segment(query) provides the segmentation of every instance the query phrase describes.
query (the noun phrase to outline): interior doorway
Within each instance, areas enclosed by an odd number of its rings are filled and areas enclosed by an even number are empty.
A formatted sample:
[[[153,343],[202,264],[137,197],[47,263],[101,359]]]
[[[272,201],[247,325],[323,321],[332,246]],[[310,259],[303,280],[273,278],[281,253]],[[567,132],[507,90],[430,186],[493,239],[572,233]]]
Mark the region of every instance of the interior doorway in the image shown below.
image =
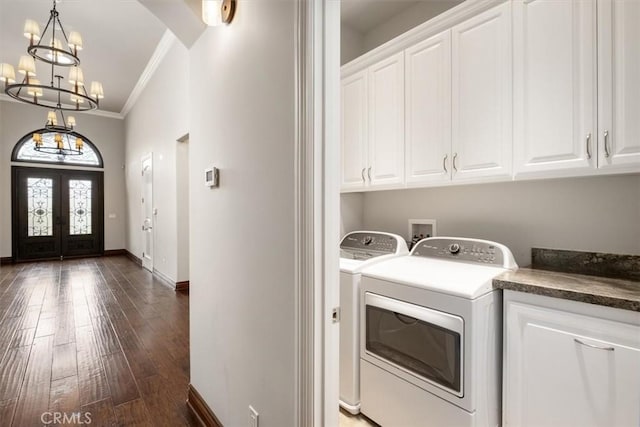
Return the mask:
[[[154,270],[153,258],[154,238],[153,227],[154,223],[153,218],[153,157],[151,153],[142,158],[142,197],[141,201],[142,205],[142,238],[143,242],[142,263],[143,267],[151,272]]]
[[[14,261],[36,260],[99,255],[104,254],[104,221],[103,172],[98,171],[73,170],[12,166],[12,237]]]

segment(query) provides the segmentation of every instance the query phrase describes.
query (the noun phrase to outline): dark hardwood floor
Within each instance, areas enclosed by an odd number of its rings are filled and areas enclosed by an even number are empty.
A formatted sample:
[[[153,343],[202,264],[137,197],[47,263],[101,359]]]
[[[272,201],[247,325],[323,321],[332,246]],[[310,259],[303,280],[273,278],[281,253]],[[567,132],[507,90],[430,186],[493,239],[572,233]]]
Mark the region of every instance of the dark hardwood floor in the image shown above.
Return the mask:
[[[176,292],[153,278],[151,274],[123,256],[0,266],[0,425],[25,427],[63,424],[52,422],[56,413],[67,416],[67,425],[81,424],[78,417],[90,417],[90,426],[170,426],[199,425],[185,405],[189,378],[188,295]]]

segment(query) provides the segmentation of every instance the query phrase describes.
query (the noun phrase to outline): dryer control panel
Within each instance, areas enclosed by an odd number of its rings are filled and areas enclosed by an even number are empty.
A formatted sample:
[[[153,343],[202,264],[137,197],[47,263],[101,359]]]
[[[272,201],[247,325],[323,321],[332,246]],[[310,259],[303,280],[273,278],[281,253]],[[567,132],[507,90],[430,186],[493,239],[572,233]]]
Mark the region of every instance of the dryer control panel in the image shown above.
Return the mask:
[[[505,246],[498,243],[484,240],[475,239],[444,237],[434,237],[421,240],[416,244],[411,252],[411,256],[446,259],[478,264],[491,265],[511,269],[516,269],[517,265],[510,250]]]

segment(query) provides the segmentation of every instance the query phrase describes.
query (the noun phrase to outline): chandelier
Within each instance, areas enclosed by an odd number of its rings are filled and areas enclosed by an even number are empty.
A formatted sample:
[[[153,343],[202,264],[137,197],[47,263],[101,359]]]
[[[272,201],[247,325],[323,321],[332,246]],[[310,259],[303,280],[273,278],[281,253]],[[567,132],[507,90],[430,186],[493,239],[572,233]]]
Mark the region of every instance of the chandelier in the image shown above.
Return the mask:
[[[0,79],[4,84],[6,94],[19,101],[35,105],[58,110],[77,111],[86,111],[98,108],[100,99],[104,97],[102,84],[96,81],[92,82],[89,91],[85,88],[83,73],[80,64],[78,53],[83,48],[81,35],[77,31],[72,31],[67,35],[60,20],[56,5],[58,0],[54,0],[48,21],[41,35],[39,23],[31,19],[27,19],[24,26],[24,35],[29,41],[28,54],[20,57],[17,69],[19,74],[23,75],[21,82],[16,83],[15,71],[13,65],[6,63],[0,63]],[[36,78],[36,61],[40,61],[50,65],[50,84],[45,84]],[[63,87],[62,83],[63,77],[61,68],[68,68],[68,81],[70,88]],[[68,100],[69,104],[62,104],[63,97]]]
[[[45,144],[42,133],[34,133],[32,137],[34,144],[34,149],[37,151],[55,154],[63,156],[74,155],[83,155],[83,150],[84,142],[81,137],[77,136],[73,131],[76,124],[76,120],[73,116],[65,117],[62,109],[57,108],[48,112],[46,125],[44,129],[52,133],[55,132],[54,137],[54,145]],[[71,137],[76,138],[72,145]]]

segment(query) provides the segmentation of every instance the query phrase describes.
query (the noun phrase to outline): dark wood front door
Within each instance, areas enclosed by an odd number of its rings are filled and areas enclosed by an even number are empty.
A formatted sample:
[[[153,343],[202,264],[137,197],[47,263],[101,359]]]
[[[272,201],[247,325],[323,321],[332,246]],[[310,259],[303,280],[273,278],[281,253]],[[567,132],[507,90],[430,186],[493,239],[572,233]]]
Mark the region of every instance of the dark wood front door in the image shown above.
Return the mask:
[[[97,255],[104,253],[103,172],[90,171],[36,168],[13,166],[13,195],[13,258],[18,261],[27,260]]]

